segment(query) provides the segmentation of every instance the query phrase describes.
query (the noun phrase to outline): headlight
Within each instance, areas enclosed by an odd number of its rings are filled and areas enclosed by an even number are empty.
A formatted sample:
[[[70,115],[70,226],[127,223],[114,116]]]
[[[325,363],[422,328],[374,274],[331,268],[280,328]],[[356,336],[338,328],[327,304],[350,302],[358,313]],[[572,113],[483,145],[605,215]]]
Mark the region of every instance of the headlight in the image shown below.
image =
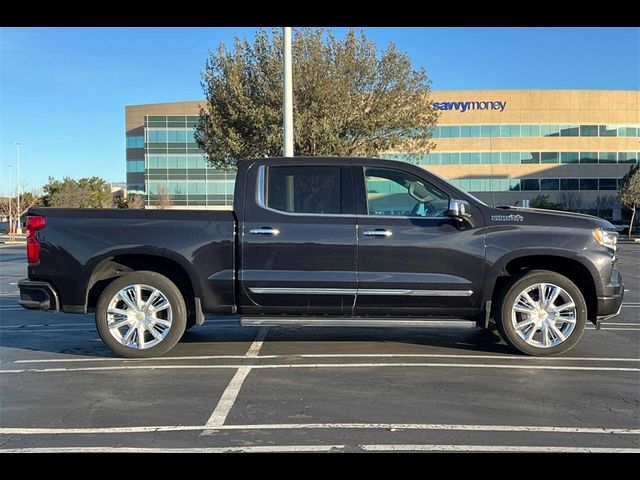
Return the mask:
[[[617,244],[618,233],[602,229],[603,228],[597,228],[592,230],[592,234],[595,240],[601,245],[611,249],[615,252]]]

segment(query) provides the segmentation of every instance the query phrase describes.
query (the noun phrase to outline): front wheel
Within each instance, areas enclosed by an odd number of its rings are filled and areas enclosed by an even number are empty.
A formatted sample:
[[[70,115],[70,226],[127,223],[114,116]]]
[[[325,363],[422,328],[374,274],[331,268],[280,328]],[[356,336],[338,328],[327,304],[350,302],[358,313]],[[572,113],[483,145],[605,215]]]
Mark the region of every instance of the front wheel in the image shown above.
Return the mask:
[[[496,313],[496,323],[501,336],[508,343],[522,353],[539,356],[554,356],[568,351],[579,341],[584,331],[587,318],[587,307],[583,295],[574,283],[564,276],[554,272],[542,270],[528,271],[516,277],[507,285]]]
[[[161,355],[173,348],[183,335],[187,320],[187,311],[184,299],[179,289],[167,277],[151,271],[138,271],[121,276],[112,282],[102,293],[96,305],[96,326],[102,340],[111,350],[120,356],[134,358],[147,358]]]

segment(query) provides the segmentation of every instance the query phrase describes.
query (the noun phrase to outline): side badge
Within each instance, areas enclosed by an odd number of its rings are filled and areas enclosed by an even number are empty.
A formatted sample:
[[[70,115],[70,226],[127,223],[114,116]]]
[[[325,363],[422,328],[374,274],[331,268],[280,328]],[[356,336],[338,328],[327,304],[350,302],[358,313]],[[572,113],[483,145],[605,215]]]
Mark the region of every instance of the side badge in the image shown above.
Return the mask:
[[[491,216],[491,220],[497,222],[522,222],[524,219],[523,215],[517,214],[502,215],[498,214],[492,214]]]

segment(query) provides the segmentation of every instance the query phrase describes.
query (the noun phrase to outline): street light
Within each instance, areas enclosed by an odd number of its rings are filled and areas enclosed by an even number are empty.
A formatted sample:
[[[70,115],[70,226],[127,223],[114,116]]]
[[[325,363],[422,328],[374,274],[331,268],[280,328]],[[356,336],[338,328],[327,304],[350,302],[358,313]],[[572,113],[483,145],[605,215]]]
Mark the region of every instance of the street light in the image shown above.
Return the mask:
[[[19,171],[20,173],[19,166],[19,154],[20,146],[24,144],[18,142],[13,142],[16,147],[16,170],[17,192],[17,212],[18,217],[16,229],[17,235],[22,233],[21,227],[20,216],[20,180]]]
[[[9,170],[8,181],[9,186],[8,189],[8,203],[9,207],[8,222],[8,229],[7,234],[11,235],[12,229],[12,198],[11,191],[12,185],[11,174],[11,170]],[[14,166],[7,164],[3,166],[10,168]]]

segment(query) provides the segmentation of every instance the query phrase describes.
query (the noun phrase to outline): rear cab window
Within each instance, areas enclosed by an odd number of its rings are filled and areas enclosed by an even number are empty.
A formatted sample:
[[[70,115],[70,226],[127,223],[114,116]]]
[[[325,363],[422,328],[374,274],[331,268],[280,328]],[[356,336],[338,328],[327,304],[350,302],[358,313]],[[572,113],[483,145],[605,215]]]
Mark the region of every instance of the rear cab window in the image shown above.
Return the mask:
[[[259,187],[264,189],[262,206],[272,210],[288,214],[341,215],[354,213],[353,189],[351,177],[350,167],[327,165],[311,165],[307,166],[265,166],[264,185]]]

